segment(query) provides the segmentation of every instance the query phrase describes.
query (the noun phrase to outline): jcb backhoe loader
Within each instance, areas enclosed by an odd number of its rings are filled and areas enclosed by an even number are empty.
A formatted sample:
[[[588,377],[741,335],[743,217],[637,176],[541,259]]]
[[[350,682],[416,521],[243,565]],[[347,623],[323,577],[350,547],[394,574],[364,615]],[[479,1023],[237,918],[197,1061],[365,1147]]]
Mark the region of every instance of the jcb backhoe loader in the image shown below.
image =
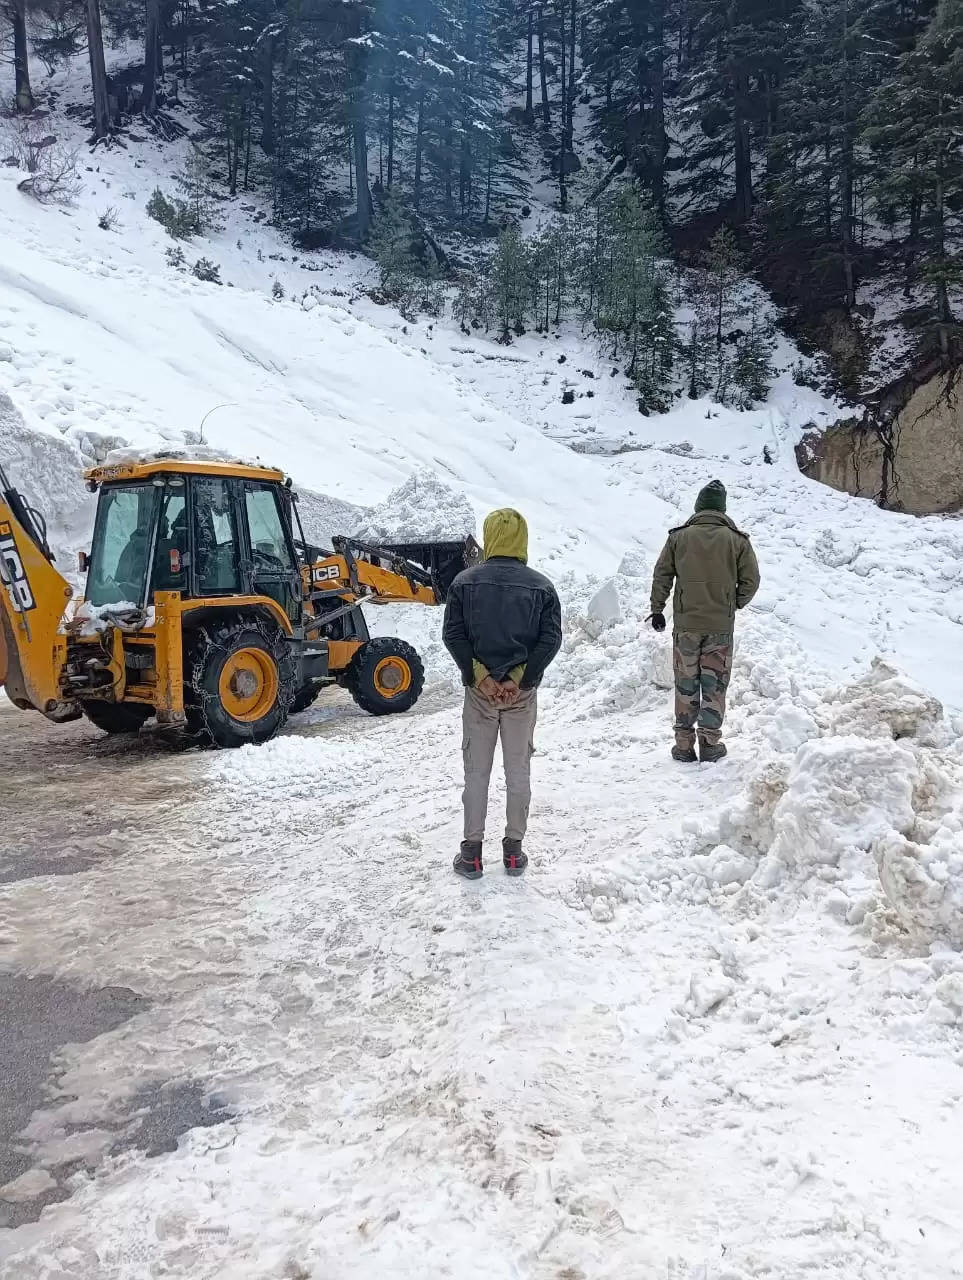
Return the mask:
[[[360,602],[440,604],[455,576],[479,555],[475,541],[372,544],[346,537],[334,538],[331,551],[307,544],[289,479],[269,468],[160,457],[87,471],[88,487],[99,494],[91,552],[80,556],[87,583],[83,600],[74,604],[72,587],[55,568],[43,519],[0,472],[0,682],[15,705],[63,722],[83,715],[107,733],[135,733],[150,718],[180,735],[224,747],[268,740],[279,731],[290,713],[306,709],[326,684],[341,683],[363,709],[376,716],[410,709],[421,694],[425,671],[416,650],[400,639],[370,638]]]

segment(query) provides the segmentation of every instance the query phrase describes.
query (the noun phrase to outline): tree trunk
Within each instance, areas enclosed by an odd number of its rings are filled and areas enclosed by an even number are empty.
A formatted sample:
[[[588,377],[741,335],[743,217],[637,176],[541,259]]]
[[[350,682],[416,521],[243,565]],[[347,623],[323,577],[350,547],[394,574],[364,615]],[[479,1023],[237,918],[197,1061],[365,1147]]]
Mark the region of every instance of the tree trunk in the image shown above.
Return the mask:
[[[33,111],[34,103],[29,74],[29,62],[26,23],[25,0],[13,0],[11,17],[13,26],[15,81],[15,110],[20,113]]]
[[[545,58],[545,20],[543,10],[539,5],[537,16],[537,37],[539,62],[542,111],[544,123],[547,128],[551,123],[550,106],[547,83],[547,74]]]
[[[261,132],[260,143],[262,151],[270,155],[275,151],[274,76],[275,38],[273,34],[267,34],[263,42],[261,88]]]
[[[568,102],[565,0],[561,0],[560,11],[560,103],[561,115],[559,135],[558,167],[560,211],[566,213],[568,206],[566,159],[566,146],[568,134]]]
[[[149,116],[155,115],[158,108],[157,93],[157,69],[160,50],[160,0],[147,0],[146,13],[145,47],[142,101],[142,112]]]
[[[525,122],[529,125],[534,124],[533,93],[533,51],[534,29],[534,17],[533,10],[529,6],[527,18],[527,49],[526,72],[526,89]]]
[[[99,0],[86,0],[86,15],[89,57],[90,62],[94,117],[94,140],[110,137],[111,132],[103,40]]]
[[[941,355],[945,358],[949,353],[949,341],[948,326],[953,322],[948,289],[946,250],[946,210],[945,205],[946,137],[944,121],[944,100],[941,94],[939,104],[937,135],[939,139],[936,161],[936,180],[934,192],[934,215],[933,222],[936,295],[936,305]]]
[[[394,134],[394,112],[395,102],[394,81],[393,78],[389,91],[388,114],[388,141],[387,164],[387,179],[386,183],[387,189],[391,191],[393,180],[395,139]]]
[[[413,202],[416,211],[420,206],[423,165],[424,104],[425,94],[423,85],[419,93],[416,128],[414,180],[413,187]]]
[[[649,69],[650,99],[649,134],[652,170],[652,197],[656,210],[663,221],[665,210],[665,158],[667,149],[664,98],[665,62],[664,31],[665,13],[665,0],[657,0],[652,10],[652,30],[653,52]]]
[[[360,43],[362,32],[362,9],[359,3],[350,4],[347,15],[348,37],[344,54],[348,75],[353,143],[358,235],[359,241],[364,244],[369,235],[372,218],[372,203],[368,175],[367,110],[365,93],[367,72],[366,51]]]
[[[443,147],[443,157],[444,191],[446,211],[450,214],[452,207],[452,150],[453,146],[452,123],[450,116],[446,116],[444,120]]]
[[[751,155],[747,109],[748,86],[746,77],[741,74],[735,77],[733,99],[734,150],[736,195],[736,219],[739,224],[745,224],[751,218],[753,206]]]

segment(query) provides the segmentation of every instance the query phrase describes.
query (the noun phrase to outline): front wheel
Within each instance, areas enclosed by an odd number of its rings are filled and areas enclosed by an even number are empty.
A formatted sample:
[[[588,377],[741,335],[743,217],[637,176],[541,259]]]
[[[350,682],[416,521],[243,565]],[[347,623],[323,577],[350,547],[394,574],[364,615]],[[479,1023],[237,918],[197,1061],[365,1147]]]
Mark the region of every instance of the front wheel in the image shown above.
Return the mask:
[[[407,711],[417,702],[424,685],[424,666],[416,650],[404,641],[394,638],[380,638],[366,642],[354,656],[345,674],[345,684],[358,706],[371,715],[385,715]]]
[[[153,713],[151,708],[129,703],[113,703],[97,700],[90,700],[83,703],[82,707],[84,715],[97,728],[111,735],[124,734],[136,734]]]
[[[248,743],[262,743],[276,735],[285,723],[294,697],[297,665],[293,649],[276,627],[247,620],[199,630],[192,646],[187,667],[186,707],[189,735],[221,747],[235,747]]]

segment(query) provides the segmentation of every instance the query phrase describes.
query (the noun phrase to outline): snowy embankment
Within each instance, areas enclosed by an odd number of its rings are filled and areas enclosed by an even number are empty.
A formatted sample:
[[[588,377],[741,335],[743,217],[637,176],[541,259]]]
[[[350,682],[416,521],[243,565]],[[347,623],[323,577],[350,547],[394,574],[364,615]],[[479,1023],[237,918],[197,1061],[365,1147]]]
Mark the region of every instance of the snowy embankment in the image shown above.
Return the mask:
[[[23,1138],[36,1164],[75,1194],[0,1242],[0,1273],[21,1280],[133,1280],[160,1273],[183,1280],[433,1280],[796,1279],[803,1274],[866,1280],[963,1276],[958,1229],[963,973],[963,761],[958,738],[962,708],[963,538],[957,521],[895,517],[801,479],[790,446],[808,420],[835,411],[782,379],[771,407],[743,416],[687,403],[666,419],[641,419],[615,378],[574,405],[579,431],[632,449],[609,459],[566,449],[560,383],[591,364],[598,385],[608,364],[574,337],[560,350],[531,337],[506,350],[439,324],[408,325],[355,290],[362,263],[298,255],[240,212],[204,252],[220,261],[225,287],[203,284],[166,265],[164,232],[141,215],[161,163],[150,145],[96,156],[77,210],[36,209],[0,170],[0,235],[18,247],[0,263],[0,386],[27,417],[27,429],[0,426],[15,478],[51,516],[59,548],[83,546],[91,504],[71,469],[116,447],[179,447],[196,439],[282,466],[312,492],[318,521],[350,520],[373,534],[448,533],[497,504],[521,507],[533,527],[533,561],[557,580],[566,610],[566,646],[544,685],[528,880],[464,886],[447,871],[458,836],[458,698],[435,610],[386,609],[373,620],[412,639],[426,655],[430,685],[416,715],[378,722],[325,703],[265,748],[181,760],[190,777],[157,846],[111,834],[113,856],[80,875],[27,879],[2,891],[4,959],[12,968],[134,988],[152,1007],[109,1036],[61,1052],[59,1090]],[[687,517],[695,490],[713,474],[727,482],[732,516],[753,534],[765,585],[741,622],[731,695],[730,759],[714,770],[680,768],[667,759],[671,675],[667,642],[646,630],[649,573],[666,528]],[[193,1132],[161,1158],[109,1157],[121,1100],[178,1079],[198,1081],[236,1108],[230,1124]],[[95,214],[108,202],[121,208],[122,231],[100,232]]]

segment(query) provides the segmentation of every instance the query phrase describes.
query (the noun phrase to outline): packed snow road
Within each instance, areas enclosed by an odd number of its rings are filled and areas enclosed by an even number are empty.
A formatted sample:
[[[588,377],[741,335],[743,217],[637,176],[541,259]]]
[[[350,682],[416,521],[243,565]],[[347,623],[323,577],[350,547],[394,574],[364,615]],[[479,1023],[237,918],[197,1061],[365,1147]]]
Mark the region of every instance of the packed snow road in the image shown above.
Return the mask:
[[[168,753],[141,739],[108,741],[84,725],[60,729],[1,708],[0,746],[12,836],[4,859],[0,940],[4,976],[56,983],[61,999],[34,1002],[47,1018],[27,1092],[16,1099],[23,1125],[2,1139],[23,1170],[3,1192],[13,1230],[0,1233],[0,1275],[11,1280],[263,1280],[433,1277],[551,1280],[639,1277],[718,1280],[807,1274],[872,1280],[963,1275],[959,1237],[961,1036],[953,1017],[935,1018],[957,953],[854,930],[825,899],[827,884],[768,897],[748,884],[731,847],[728,869],[679,842],[678,830],[724,817],[730,841],[740,820],[732,804],[763,754],[747,708],[732,759],[710,772],[667,760],[664,704],[588,716],[563,683],[543,694],[529,876],[507,880],[494,857],[481,884],[456,881],[449,865],[459,834],[459,716],[452,689],[436,684],[412,716],[371,721],[335,695],[271,745],[232,753]],[[774,800],[753,782],[741,821],[763,824]]]

